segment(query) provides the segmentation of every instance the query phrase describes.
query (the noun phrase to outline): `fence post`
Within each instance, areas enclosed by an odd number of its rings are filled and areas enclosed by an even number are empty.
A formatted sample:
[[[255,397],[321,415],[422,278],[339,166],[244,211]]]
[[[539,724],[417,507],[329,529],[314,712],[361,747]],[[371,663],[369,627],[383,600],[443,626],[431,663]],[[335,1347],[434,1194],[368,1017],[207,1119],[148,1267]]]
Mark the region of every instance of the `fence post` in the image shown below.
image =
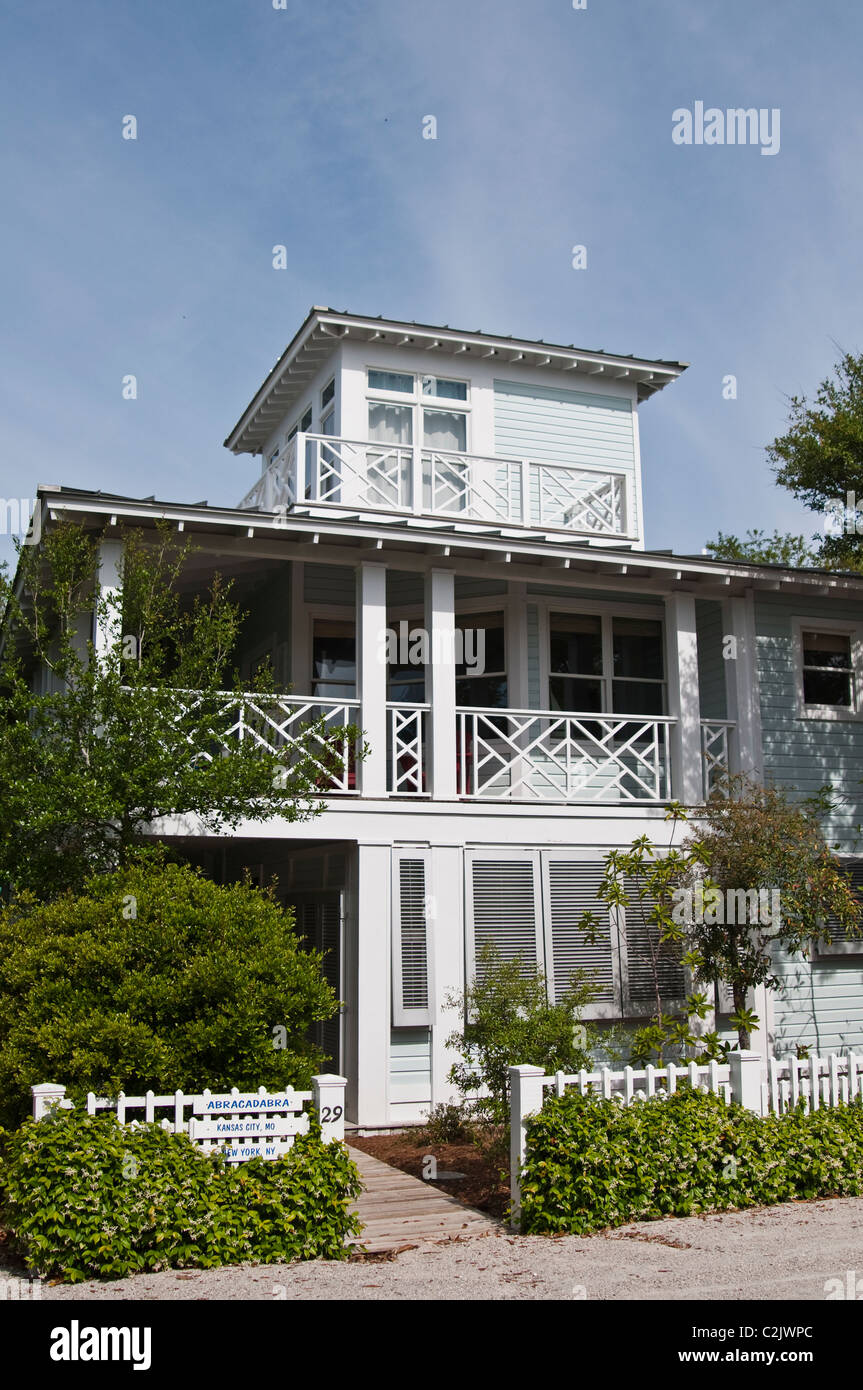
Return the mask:
[[[521,1192],[520,1178],[526,1150],[526,1122],[528,1117],[542,1110],[544,1069],[535,1066],[522,1065],[509,1067],[510,1093],[510,1162],[511,1226],[516,1229],[520,1224]]]
[[[344,1114],[346,1078],[335,1074],[322,1074],[312,1077],[313,1103],[320,1115],[324,1142],[336,1140],[343,1141],[345,1134],[345,1123]]]
[[[732,1051],[729,1056],[731,1090],[733,1100],[759,1115],[762,1114],[761,1068],[761,1055],[751,1051]]]
[[[57,1083],[43,1083],[31,1086],[33,1112],[33,1120],[40,1121],[54,1106],[64,1109],[73,1108],[73,1103],[65,1098],[66,1087]]]

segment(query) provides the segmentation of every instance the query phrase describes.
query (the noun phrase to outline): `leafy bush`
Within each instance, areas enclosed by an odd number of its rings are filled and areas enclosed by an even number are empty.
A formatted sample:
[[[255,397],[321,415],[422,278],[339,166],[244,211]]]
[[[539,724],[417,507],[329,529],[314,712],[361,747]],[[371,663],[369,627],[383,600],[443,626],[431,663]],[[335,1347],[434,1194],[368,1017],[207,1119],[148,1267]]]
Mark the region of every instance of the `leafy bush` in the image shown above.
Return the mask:
[[[447,1039],[447,1046],[457,1048],[463,1058],[451,1068],[450,1079],[468,1099],[467,1106],[475,1118],[498,1125],[508,1124],[508,1081],[510,1064],[543,1066],[546,1071],[564,1070],[571,1072],[590,1066],[588,1031],[579,1021],[582,1008],[594,998],[597,989],[583,970],[572,973],[568,989],[556,1003],[549,1002],[545,978],[540,970],[517,956],[510,960],[502,959],[492,943],[487,943],[477,957],[477,976],[465,992],[448,998],[448,1007],[460,1010],[464,1023]]]
[[[547,1100],[541,1112],[529,1121],[522,1184],[522,1228],[523,1232],[584,1234],[632,1221],[764,1205],[797,1199],[863,1195],[863,1106],[858,1100],[846,1107],[823,1108],[809,1115],[802,1106],[784,1115],[761,1118],[737,1104],[726,1104],[721,1098],[684,1087],[669,1097],[653,1097],[630,1105],[573,1091]]]
[[[244,1088],[306,1086],[325,1058],[309,1039],[309,1026],[334,1014],[339,1003],[323,976],[321,954],[301,949],[292,917],[267,893],[243,883],[220,887],[184,865],[142,864],[91,879],[82,895],[67,894],[47,904],[21,897],[0,913],[0,957],[5,962],[0,982],[0,1124],[15,1126],[30,1112],[30,1085],[51,1080],[65,1083],[72,1100],[80,1104],[89,1089],[104,1096],[127,1092]]]
[[[216,1155],[202,1152],[183,1134],[174,1135],[157,1125],[121,1126],[112,1111],[94,1117],[61,1111],[37,1123],[31,1121],[4,1138],[0,1169],[0,1214],[12,1247],[41,1276],[58,1276],[72,1283],[91,1278],[119,1278],[136,1272],[188,1267],[210,1268],[230,1263],[345,1257],[345,1238],[360,1233],[359,1220],[347,1210],[361,1189],[360,1179],[343,1143],[324,1144],[316,1115],[311,1115],[309,1134],[297,1138],[287,1156],[272,1161],[257,1159],[233,1167]]]
[[[411,1131],[417,1145],[434,1144],[461,1143],[470,1142],[474,1135],[474,1128],[469,1113],[460,1104],[440,1103],[430,1108],[425,1124]]]

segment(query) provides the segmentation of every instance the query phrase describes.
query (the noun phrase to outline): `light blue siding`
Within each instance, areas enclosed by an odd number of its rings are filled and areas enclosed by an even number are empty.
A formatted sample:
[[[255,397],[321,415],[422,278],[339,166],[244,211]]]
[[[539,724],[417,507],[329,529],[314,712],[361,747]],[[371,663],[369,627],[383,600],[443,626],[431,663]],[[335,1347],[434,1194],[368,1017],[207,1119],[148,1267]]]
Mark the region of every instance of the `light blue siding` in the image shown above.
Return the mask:
[[[725,665],[722,655],[722,608],[718,601],[696,600],[696,629],[697,633],[700,712],[703,719],[725,720],[727,707],[725,677]]]
[[[795,660],[791,619],[798,617],[817,623],[819,618],[859,621],[861,613],[858,605],[833,600],[817,601],[758,594],[755,608],[762,730],[765,772],[778,784],[798,790],[801,795],[808,795],[829,783],[847,800],[838,807],[825,827],[831,842],[838,841],[847,853],[857,849],[856,827],[863,819],[863,724],[852,720],[820,720],[798,716],[796,705]]]
[[[850,1047],[856,1051],[863,1049],[863,957],[817,957],[813,962],[797,959],[779,961],[776,971],[783,985],[774,993],[775,1055],[782,1056],[794,1052],[799,1044],[819,1054]]]
[[[507,585],[505,581],[501,581],[460,576],[455,576],[455,600],[493,596],[505,595],[507,591]]]
[[[329,604],[341,606],[352,606],[355,601],[355,570],[350,567],[306,563],[304,571],[304,601],[309,604]]]
[[[521,383],[496,380],[494,384],[495,398],[495,453],[502,456],[569,465],[587,465],[626,474],[632,479],[635,474],[635,451],[632,404],[627,398]],[[629,520],[631,530],[638,530],[639,518],[633,515]],[[634,487],[631,493],[633,509],[636,505]],[[537,500],[534,496],[531,507],[536,508]]]
[[[388,569],[386,578],[387,592],[387,603],[389,607],[408,606],[414,607],[418,615],[422,615],[424,606],[424,582],[423,575],[415,572]]]
[[[536,606],[528,604],[526,610],[528,661],[528,706],[532,709],[542,708],[541,693],[538,610]]]
[[[431,1099],[431,1031],[427,1028],[392,1028],[390,1036],[390,1069],[389,1078],[391,1103],[422,1103]]]

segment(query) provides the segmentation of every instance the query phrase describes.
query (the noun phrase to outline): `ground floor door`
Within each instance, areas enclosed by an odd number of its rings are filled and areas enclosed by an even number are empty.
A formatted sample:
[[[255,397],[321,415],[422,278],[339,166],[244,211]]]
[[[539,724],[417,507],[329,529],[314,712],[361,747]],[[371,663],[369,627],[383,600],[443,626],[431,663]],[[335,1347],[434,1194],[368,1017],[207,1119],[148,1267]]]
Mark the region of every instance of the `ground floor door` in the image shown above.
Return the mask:
[[[294,893],[287,899],[287,904],[295,909],[298,934],[304,937],[308,946],[324,953],[323,971],[326,978],[340,1000],[345,1000],[343,972],[343,934],[344,918],[343,895],[340,891],[325,891],[312,894]],[[344,1048],[342,1012],[328,1021],[314,1025],[313,1040],[331,1059],[323,1065],[328,1070],[341,1075]]]

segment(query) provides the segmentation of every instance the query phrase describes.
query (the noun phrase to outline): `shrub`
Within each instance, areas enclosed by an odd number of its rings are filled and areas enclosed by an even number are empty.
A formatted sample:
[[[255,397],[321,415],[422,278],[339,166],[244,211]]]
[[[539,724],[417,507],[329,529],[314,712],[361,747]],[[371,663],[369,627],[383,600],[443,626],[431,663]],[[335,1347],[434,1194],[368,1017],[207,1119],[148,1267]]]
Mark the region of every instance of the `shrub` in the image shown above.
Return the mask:
[[[112,1111],[98,1116],[60,1112],[36,1123],[31,1121],[4,1138],[0,1169],[0,1213],[12,1247],[40,1277],[56,1276],[73,1283],[92,1278],[118,1278],[137,1272],[186,1267],[210,1268],[230,1263],[345,1257],[345,1239],[362,1229],[347,1207],[361,1189],[360,1179],[343,1143],[324,1144],[316,1116],[312,1114],[309,1133],[298,1137],[287,1155],[274,1161],[255,1159],[236,1167],[197,1148],[184,1134],[174,1135],[156,1125],[121,1126]]]
[[[509,1065],[540,1065],[547,1071],[562,1070],[572,1072],[590,1066],[588,1029],[579,1022],[582,1008],[593,999],[597,990],[584,971],[573,972],[567,991],[554,1003],[549,1001],[545,979],[541,971],[518,956],[504,961],[491,943],[487,943],[477,957],[477,976],[464,993],[449,997],[447,1006],[460,1011],[465,1022],[447,1039],[447,1046],[458,1049],[463,1059],[451,1068],[450,1079],[466,1098],[472,1116],[499,1126],[508,1124]]]
[[[685,1087],[668,1097],[654,1097],[626,1106],[617,1101],[571,1091],[547,1100],[541,1112],[528,1122],[526,1159],[522,1179],[522,1231],[532,1233],[589,1233],[631,1221],[748,1207],[806,1198],[863,1194],[863,1106],[859,1103],[807,1113],[802,1105],[786,1115],[761,1118],[735,1103]]]
[[[158,1089],[163,1091],[294,1086],[307,1089],[311,1075],[322,1067],[323,1055],[308,1038],[311,1023],[331,1017],[339,1004],[322,974],[321,954],[301,949],[291,915],[267,893],[243,883],[220,887],[184,865],[160,863],[135,866],[90,880],[84,893],[65,896],[44,904],[23,897],[0,913],[0,957],[5,962],[0,983],[0,1124],[13,1127],[28,1115],[31,1085],[53,1079],[66,1084],[69,1096],[79,1104],[89,1089],[104,1096]]]
[[[474,1135],[474,1128],[469,1115],[461,1105],[449,1103],[440,1103],[430,1108],[425,1125],[410,1131],[417,1145],[431,1144],[463,1143],[471,1141]]]

